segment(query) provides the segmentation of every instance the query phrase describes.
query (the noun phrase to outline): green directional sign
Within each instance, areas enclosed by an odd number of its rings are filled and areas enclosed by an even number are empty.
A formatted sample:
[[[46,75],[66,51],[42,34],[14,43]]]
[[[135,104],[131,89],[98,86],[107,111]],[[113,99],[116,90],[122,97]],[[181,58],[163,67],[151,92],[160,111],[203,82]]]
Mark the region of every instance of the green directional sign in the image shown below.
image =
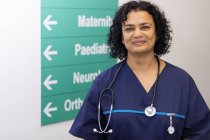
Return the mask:
[[[91,9],[93,10],[85,9],[42,9],[42,18],[41,20],[43,21],[42,28],[42,37],[64,37],[85,36],[103,36],[107,34],[109,28],[112,24],[112,20],[113,14],[115,10],[105,10]]]
[[[78,112],[81,107],[82,104],[85,97],[86,93],[85,91],[81,92],[76,92],[72,94],[73,93],[68,93],[55,96],[44,97],[42,98],[41,111],[42,109],[41,115],[42,119],[41,120],[41,124],[44,125],[53,123],[57,122],[66,121],[64,120],[74,119],[74,118]]]
[[[45,125],[64,121],[74,119],[81,107],[88,90],[90,87],[94,79],[101,73],[109,67],[117,63],[117,60],[110,58],[108,54],[109,50],[106,44],[107,39],[106,37],[110,27],[112,24],[113,17],[118,5],[118,0],[64,0],[41,0],[41,125]]]
[[[108,67],[116,63],[116,61],[109,61],[111,62],[101,63],[96,63],[80,65],[76,65],[60,67],[46,68],[42,70],[42,96],[45,96],[54,95],[72,92],[75,92],[83,90],[87,90],[92,82],[96,77],[97,76]]]
[[[77,64],[83,64],[96,62],[113,61],[107,54],[108,48],[106,44],[106,38],[104,37],[78,37],[76,38],[52,38],[42,39],[42,67],[57,66],[63,66]]]

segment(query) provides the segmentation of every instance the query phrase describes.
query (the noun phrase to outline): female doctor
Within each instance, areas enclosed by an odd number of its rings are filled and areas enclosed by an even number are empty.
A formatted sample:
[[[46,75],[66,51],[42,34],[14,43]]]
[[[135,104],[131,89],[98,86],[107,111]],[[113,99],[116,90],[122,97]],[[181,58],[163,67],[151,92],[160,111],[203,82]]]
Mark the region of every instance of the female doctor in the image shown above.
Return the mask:
[[[179,140],[183,139],[198,140],[209,140],[208,135],[210,131],[210,112],[195,83],[189,74],[183,70],[159,58],[162,55],[167,53],[171,43],[171,32],[170,25],[163,12],[155,5],[149,2],[143,1],[131,1],[121,6],[116,14],[108,36],[108,44],[110,47],[110,55],[114,58],[118,58],[123,61],[113,66],[102,73],[96,78],[88,93],[80,111],[77,116],[69,132],[75,136],[88,140]]]

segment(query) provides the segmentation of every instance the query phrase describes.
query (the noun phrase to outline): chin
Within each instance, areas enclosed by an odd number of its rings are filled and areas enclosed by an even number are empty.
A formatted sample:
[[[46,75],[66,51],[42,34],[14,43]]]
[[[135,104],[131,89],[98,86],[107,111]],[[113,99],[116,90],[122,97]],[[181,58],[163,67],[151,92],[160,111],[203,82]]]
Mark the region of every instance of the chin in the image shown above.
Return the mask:
[[[143,48],[144,47],[140,48],[141,47],[137,48],[136,48],[131,51],[131,53],[136,55],[136,54],[140,55],[145,54],[143,55],[148,54],[154,53],[154,50],[153,49]]]

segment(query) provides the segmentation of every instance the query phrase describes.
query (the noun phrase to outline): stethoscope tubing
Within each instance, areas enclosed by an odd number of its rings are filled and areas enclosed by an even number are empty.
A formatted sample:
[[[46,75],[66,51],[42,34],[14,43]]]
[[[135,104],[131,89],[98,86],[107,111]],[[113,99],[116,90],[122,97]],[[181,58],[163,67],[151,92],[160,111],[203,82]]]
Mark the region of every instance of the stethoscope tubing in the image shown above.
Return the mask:
[[[114,92],[111,88],[115,81],[123,65],[125,64],[126,60],[123,61],[125,62],[122,62],[118,69],[117,70],[117,71],[112,81],[107,88],[103,89],[100,94],[99,98],[98,111],[98,123],[100,131],[96,131],[98,130],[95,128],[93,130],[94,132],[101,133],[112,133],[112,129],[111,128],[108,132],[107,129],[108,128],[111,118],[111,114],[113,113],[111,113],[113,109],[114,101]],[[104,129],[102,129],[101,124],[100,118],[101,114],[101,102],[103,95],[107,90],[111,92],[111,101],[110,110],[108,118],[108,121]]]
[[[101,133],[112,133],[112,129],[111,128],[108,132],[107,130],[111,119],[111,115],[113,110],[114,102],[114,92],[111,88],[113,85],[122,67],[126,62],[126,59],[122,61],[125,61],[123,62],[122,62],[118,69],[117,70],[117,71],[113,79],[107,88],[103,89],[100,94],[99,98],[98,111],[98,123],[100,131],[96,131],[98,130],[95,128],[93,130],[94,132]],[[103,95],[107,90],[111,92],[111,103],[109,112],[108,121],[104,129],[102,129],[101,124],[100,118],[101,114],[101,103]],[[160,69],[160,64],[158,56],[155,55],[156,58],[158,63],[158,68],[157,77],[154,90],[153,98],[150,106],[153,107],[156,94],[157,90],[157,86],[159,77]]]

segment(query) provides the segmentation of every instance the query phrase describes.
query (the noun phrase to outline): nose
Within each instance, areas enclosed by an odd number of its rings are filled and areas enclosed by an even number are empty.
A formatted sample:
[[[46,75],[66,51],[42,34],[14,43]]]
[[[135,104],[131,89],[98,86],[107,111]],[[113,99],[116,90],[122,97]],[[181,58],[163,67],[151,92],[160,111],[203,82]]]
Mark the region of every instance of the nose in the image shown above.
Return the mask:
[[[137,38],[135,37],[141,37],[143,35],[142,31],[138,28],[136,28],[134,32],[134,33],[133,37]]]

